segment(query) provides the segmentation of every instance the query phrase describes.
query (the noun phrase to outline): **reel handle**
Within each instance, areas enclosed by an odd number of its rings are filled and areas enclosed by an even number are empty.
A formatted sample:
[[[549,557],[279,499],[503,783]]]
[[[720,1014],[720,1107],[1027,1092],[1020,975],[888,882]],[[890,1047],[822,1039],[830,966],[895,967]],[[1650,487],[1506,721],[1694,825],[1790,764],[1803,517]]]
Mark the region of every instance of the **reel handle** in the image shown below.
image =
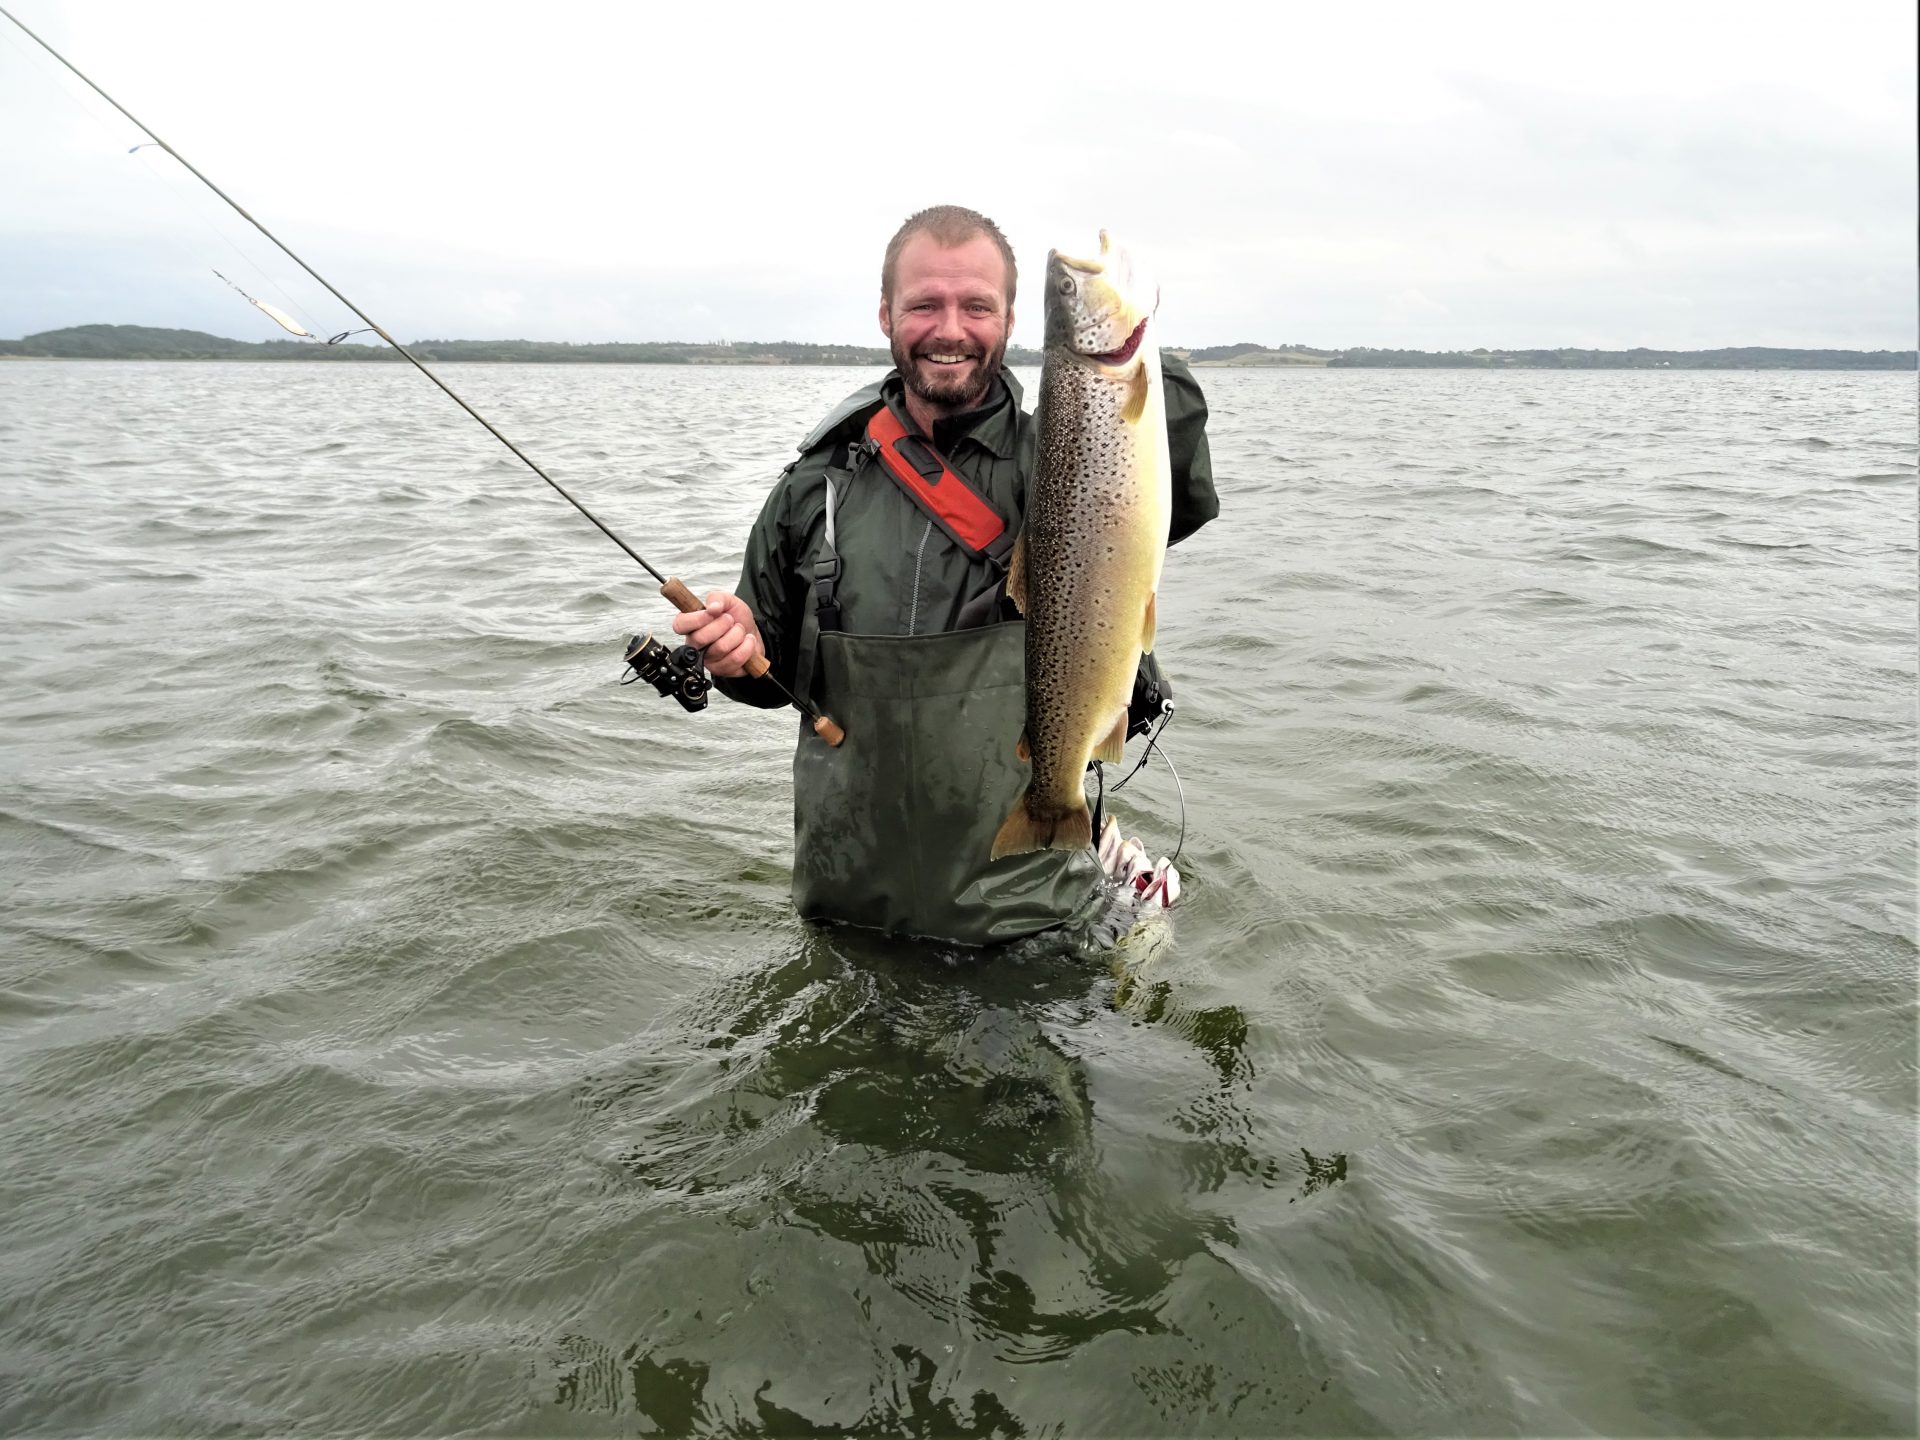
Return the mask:
[[[704,610],[705,606],[678,577],[670,577],[660,586],[660,592],[684,614]],[[754,657],[746,666],[747,674],[756,679],[764,675],[771,666],[765,654]]]

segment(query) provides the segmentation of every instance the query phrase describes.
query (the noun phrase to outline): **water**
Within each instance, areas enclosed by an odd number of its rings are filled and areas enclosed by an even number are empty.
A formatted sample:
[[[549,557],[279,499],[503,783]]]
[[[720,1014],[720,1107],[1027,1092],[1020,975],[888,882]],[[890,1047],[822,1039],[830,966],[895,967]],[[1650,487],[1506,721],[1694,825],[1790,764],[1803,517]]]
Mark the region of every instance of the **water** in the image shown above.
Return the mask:
[[[1900,374],[1205,373],[1225,517],[1172,554],[1159,613],[1182,708],[1169,737],[1189,798],[1183,910],[1111,957],[1042,944],[988,959],[801,926],[787,910],[789,719],[718,704],[700,718],[614,680],[627,632],[665,621],[646,578],[417,376],[395,367],[0,364],[0,709],[5,739],[0,806],[0,1433],[1912,1434],[1915,1419],[1915,385]],[[790,446],[863,372],[459,367],[452,381],[657,561],[701,586],[731,582],[745,529]],[[1128,822],[1159,852],[1179,833],[1174,789],[1157,769],[1135,782]]]

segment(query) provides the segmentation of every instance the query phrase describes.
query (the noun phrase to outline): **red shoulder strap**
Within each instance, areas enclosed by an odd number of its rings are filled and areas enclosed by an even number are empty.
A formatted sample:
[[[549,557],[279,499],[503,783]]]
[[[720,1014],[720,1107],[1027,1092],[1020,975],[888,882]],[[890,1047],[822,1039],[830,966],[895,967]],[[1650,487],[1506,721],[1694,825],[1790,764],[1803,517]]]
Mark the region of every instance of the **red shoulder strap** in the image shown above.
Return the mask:
[[[1006,531],[1006,520],[926,443],[910,433],[889,406],[883,404],[869,421],[866,434],[876,445],[879,459],[895,481],[955,541],[976,554],[985,554]]]

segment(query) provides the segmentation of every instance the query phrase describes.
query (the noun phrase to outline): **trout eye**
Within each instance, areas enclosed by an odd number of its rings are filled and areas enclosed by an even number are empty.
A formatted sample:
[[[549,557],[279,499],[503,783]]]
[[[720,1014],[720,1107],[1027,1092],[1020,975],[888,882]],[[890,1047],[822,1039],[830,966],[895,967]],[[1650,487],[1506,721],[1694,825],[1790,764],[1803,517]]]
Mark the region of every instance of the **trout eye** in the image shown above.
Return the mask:
[[[1074,282],[1071,276],[1063,274],[1058,281],[1056,287],[1061,296],[1070,296],[1074,293],[1075,287]]]

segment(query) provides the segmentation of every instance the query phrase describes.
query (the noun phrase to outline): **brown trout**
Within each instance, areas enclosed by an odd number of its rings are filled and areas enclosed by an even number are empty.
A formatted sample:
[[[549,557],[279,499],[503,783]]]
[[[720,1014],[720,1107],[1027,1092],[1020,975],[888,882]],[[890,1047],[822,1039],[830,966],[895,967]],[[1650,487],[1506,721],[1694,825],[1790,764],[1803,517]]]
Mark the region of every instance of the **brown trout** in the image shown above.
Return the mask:
[[[1083,779],[1089,760],[1119,761],[1126,733],[1127,710],[1141,653],[1154,647],[1155,602],[1171,517],[1171,476],[1159,350],[1151,325],[1158,290],[1135,272],[1130,256],[1103,231],[1097,260],[1050,253],[1046,278],[1045,352],[1037,412],[1037,466],[1027,494],[1024,528],[1013,549],[1006,589],[1026,618],[1026,720],[1017,752],[1032,765],[1030,780],[993,840],[991,859],[1042,849],[1079,849],[1093,842]]]

